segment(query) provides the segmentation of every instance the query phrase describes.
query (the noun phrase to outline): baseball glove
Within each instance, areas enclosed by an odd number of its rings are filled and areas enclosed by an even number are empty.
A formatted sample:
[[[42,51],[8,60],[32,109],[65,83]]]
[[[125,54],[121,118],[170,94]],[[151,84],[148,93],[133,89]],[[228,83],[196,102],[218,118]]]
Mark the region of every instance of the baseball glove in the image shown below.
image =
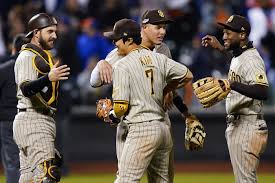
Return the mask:
[[[206,135],[205,131],[203,126],[196,117],[195,115],[191,115],[187,117],[186,116],[186,121],[185,140],[185,148],[188,150],[200,150],[203,148],[204,142]]]
[[[118,118],[114,117],[113,106],[112,107],[112,102],[111,100],[106,98],[107,99],[101,99],[97,101],[96,106],[97,107],[96,114],[97,117],[105,122],[110,124],[112,126],[117,126],[117,124],[121,121]]]
[[[225,79],[218,79],[211,77],[207,77],[199,80],[194,83],[193,84],[194,93],[205,109],[214,105],[218,102],[222,100],[227,96],[230,91],[231,90],[229,81]]]

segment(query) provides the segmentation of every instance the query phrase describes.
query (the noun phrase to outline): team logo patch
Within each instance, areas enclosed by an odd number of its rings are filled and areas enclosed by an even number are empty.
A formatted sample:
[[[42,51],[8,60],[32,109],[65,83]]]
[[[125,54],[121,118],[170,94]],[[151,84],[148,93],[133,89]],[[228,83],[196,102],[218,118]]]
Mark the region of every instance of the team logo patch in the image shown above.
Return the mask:
[[[268,83],[266,81],[266,77],[262,74],[258,74],[257,73],[256,78],[257,83]]]
[[[232,22],[232,21],[234,17],[233,15],[228,18],[227,23]]]
[[[147,18],[143,20],[142,23],[145,24],[149,22],[149,18]]]
[[[164,13],[160,10],[158,10],[158,13],[160,17],[164,17]]]

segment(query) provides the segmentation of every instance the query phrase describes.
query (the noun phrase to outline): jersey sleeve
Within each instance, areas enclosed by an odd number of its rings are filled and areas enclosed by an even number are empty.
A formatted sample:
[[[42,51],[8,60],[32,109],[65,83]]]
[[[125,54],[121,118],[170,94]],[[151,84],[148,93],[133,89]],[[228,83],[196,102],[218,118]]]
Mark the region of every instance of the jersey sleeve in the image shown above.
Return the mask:
[[[250,56],[250,58],[246,60],[245,65],[242,67],[247,69],[244,72],[244,76],[246,81],[251,85],[256,84],[260,85],[269,86],[266,74],[264,62],[262,59],[255,57],[251,58]]]
[[[117,102],[122,101],[129,101],[130,97],[130,78],[129,74],[125,70],[118,67],[115,67],[113,70],[113,90],[112,97],[114,102],[117,101]]]
[[[95,87],[99,87],[103,85],[104,83],[101,81],[100,74],[98,66],[98,63],[95,68],[93,70],[91,74],[90,81],[91,86],[97,88]],[[113,65],[118,62],[121,58],[123,58],[118,55],[117,49],[112,50],[108,55],[107,55],[105,59],[109,64],[113,66]]]
[[[188,68],[186,66],[175,61],[166,57],[166,79],[167,83],[171,82],[173,80],[181,80],[183,81],[185,79],[188,72]]]
[[[20,54],[16,61],[15,68],[15,77],[16,83],[17,83],[19,87],[23,82],[28,81],[36,80],[38,77],[38,72],[35,70],[33,60],[36,57],[32,56],[28,56],[30,55],[25,56]]]
[[[91,86],[95,88],[98,87],[102,86],[102,82],[100,77],[99,68],[98,70],[98,65],[96,65],[96,66],[93,70],[91,74],[90,81]]]
[[[165,55],[169,58],[172,59],[172,56],[170,50],[166,44],[162,43],[162,44],[156,46],[155,49],[156,53],[164,54]]]
[[[118,52],[116,47],[115,49],[114,49],[107,55],[105,59],[109,64],[113,65],[117,63],[121,58],[124,58],[122,56],[118,55]]]

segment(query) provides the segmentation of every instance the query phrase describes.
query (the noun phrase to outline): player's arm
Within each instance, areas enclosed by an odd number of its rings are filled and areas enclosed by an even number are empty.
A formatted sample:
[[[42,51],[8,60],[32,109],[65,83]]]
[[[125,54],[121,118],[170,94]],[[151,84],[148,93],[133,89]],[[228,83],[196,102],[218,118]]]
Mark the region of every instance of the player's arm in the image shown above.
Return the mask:
[[[19,85],[20,88],[22,92],[25,97],[30,97],[41,91],[44,88],[50,85],[52,83],[50,82],[55,82],[60,80],[64,80],[68,79],[69,72],[70,68],[66,65],[64,65],[58,66],[59,62],[57,62],[50,71],[49,73],[37,79],[31,80],[26,80]]]
[[[189,82],[185,85],[183,87],[184,91],[184,95],[183,97],[184,103],[188,106],[190,106],[192,102],[193,90],[192,85],[192,81]]]
[[[245,59],[244,62],[243,68],[250,68],[248,69],[243,69],[243,71],[241,74],[243,78],[245,78],[248,84],[241,83],[233,79],[238,77],[238,75],[237,74],[234,78],[230,73],[230,85],[231,89],[236,91],[240,93],[241,94],[254,99],[262,100],[266,100],[268,97],[268,86],[269,86],[267,78],[265,71],[265,68],[263,60],[257,58],[257,59],[251,56],[251,57]]]
[[[90,81],[91,86],[95,88],[98,87],[99,87],[105,84],[110,84],[112,81],[112,67],[117,61],[121,59],[121,56],[118,55],[117,49],[113,49],[106,57],[105,60],[100,60],[97,64],[95,68],[93,70],[91,74]]]
[[[165,94],[176,89],[184,86],[188,83],[192,81],[193,77],[193,75],[191,71],[185,66],[170,59],[168,59],[167,62],[168,67],[167,68],[167,85],[164,89],[164,94]]]
[[[220,51],[221,52],[225,52],[225,49],[223,45],[222,47],[222,44],[218,41],[216,37],[211,35],[207,35],[203,37],[201,42],[202,46],[206,47],[210,47],[209,46]]]
[[[129,84],[130,85],[129,73],[123,69],[118,66],[119,67],[114,67],[113,72],[113,91],[112,96],[114,105],[113,106],[115,117],[120,118],[126,114],[128,110],[129,106],[130,90]]]
[[[174,104],[181,113],[182,113],[183,117],[185,117],[185,118],[191,115],[191,113],[189,113],[187,105],[185,104],[180,96],[178,96],[176,92],[173,92],[174,96],[173,100]]]
[[[105,60],[101,60],[97,63],[96,67],[93,70],[91,74],[90,83],[92,87],[99,87],[103,85],[103,84],[107,84],[111,83],[112,79],[112,68],[111,64],[110,64]]]
[[[192,86],[192,82],[191,81],[189,82],[183,86],[184,94],[183,99],[184,97],[184,102],[186,105],[190,105],[192,101],[193,90]],[[173,92],[168,92],[164,97],[164,109],[168,109],[168,110],[172,109],[173,105],[173,97],[175,97],[175,92],[173,95]],[[160,44],[162,45],[156,47],[156,52],[159,53],[166,55],[168,58],[172,59],[171,51],[165,43]]]
[[[233,81],[230,81],[230,85],[231,89],[236,91],[240,93],[241,94],[254,99],[263,100],[267,100],[268,96],[268,86],[264,85],[256,84],[252,85],[248,85]]]

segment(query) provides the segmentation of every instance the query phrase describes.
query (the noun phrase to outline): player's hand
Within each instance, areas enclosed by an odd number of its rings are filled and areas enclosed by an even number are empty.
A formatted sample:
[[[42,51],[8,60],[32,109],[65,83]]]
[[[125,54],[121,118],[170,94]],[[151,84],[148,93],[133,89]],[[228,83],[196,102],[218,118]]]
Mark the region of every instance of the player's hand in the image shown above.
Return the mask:
[[[168,92],[168,93],[164,95],[164,102],[163,106],[165,111],[167,110],[171,110],[173,106],[173,92]]]
[[[221,44],[217,39],[215,36],[207,35],[202,38],[202,43],[201,41],[202,46],[206,47],[211,46],[212,48],[220,50],[220,51],[224,51],[224,48]]]
[[[48,75],[50,81],[55,82],[61,80],[67,80],[70,73],[70,68],[66,65],[60,65],[59,67],[59,61],[58,61],[54,64],[53,68],[50,71]]]
[[[98,63],[99,73],[100,73],[101,81],[105,84],[110,84],[112,81],[112,67],[108,62],[104,60],[100,60]]]

